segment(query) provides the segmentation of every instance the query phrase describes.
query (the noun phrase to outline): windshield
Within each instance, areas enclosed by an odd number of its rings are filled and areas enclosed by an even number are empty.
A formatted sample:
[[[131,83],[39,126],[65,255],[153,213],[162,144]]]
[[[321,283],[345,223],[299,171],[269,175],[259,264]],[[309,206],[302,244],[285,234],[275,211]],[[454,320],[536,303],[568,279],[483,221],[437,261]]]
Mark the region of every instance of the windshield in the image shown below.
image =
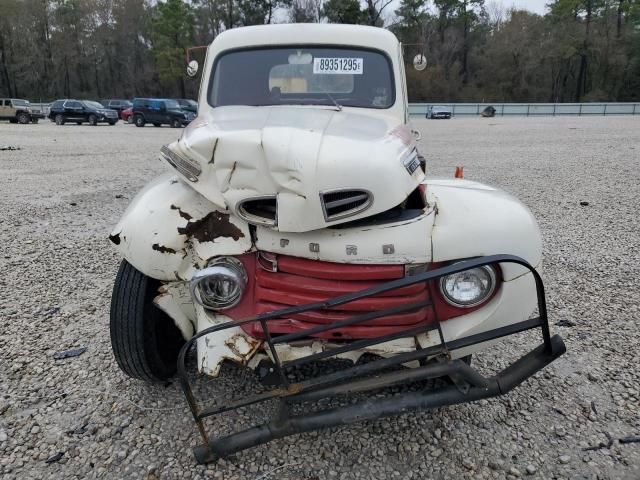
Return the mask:
[[[166,108],[169,109],[180,109],[180,107],[179,103],[175,100],[166,100],[165,103]]]
[[[13,98],[12,103],[14,106],[29,106],[29,102],[24,100],[18,99],[14,99]]]
[[[295,47],[233,51],[222,55],[216,61],[209,91],[209,102],[213,107],[231,105],[313,105],[344,106],[370,108],[390,108],[395,100],[391,63],[385,55],[379,52],[365,49],[310,47]]]
[[[96,109],[104,109],[105,107],[101,104],[97,102],[93,101],[84,101],[85,106],[87,106]]]

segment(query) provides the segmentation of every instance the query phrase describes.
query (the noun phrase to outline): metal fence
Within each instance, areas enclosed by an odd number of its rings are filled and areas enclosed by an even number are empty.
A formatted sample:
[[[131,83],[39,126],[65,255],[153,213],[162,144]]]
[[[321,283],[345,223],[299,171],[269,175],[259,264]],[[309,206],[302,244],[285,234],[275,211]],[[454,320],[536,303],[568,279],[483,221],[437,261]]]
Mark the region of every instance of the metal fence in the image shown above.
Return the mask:
[[[409,103],[410,116],[425,116],[429,107],[437,105],[451,108],[453,116],[472,116],[479,115],[486,107],[491,106],[496,109],[495,116],[566,116],[599,115],[640,115],[640,103],[492,103]],[[30,103],[32,110],[45,114],[49,114],[50,103]]]
[[[485,108],[490,106],[496,109],[495,116],[556,116],[609,115],[640,115],[640,103],[628,103],[623,103],[413,103],[409,104],[409,111],[411,116],[425,116],[429,107],[437,105],[451,108],[453,116],[475,116],[480,114]]]

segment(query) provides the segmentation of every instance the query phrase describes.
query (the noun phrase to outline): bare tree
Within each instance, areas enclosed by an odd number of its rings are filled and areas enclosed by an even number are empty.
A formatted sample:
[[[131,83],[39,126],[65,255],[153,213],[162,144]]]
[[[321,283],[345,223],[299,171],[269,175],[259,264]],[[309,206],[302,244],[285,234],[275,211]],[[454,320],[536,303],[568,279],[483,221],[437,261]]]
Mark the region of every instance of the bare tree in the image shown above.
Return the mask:
[[[289,12],[289,19],[291,23],[316,23],[320,22],[322,14],[322,0],[293,0]]]
[[[382,15],[384,11],[394,0],[366,0],[366,9],[368,24],[372,26],[384,26],[384,21]]]
[[[505,19],[506,15],[506,9],[503,2],[500,0],[493,0],[485,4],[485,9],[492,32],[499,30],[503,23]]]

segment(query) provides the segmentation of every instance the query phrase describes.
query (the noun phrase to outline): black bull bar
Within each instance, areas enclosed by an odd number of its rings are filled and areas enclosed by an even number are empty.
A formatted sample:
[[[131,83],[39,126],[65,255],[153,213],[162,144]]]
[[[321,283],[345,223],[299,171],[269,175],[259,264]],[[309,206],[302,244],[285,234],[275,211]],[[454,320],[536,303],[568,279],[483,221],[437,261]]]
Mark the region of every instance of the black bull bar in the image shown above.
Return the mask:
[[[180,350],[177,367],[182,388],[204,443],[193,449],[198,463],[208,463],[242,450],[290,435],[366,420],[371,420],[407,412],[463,403],[505,394],[564,353],[567,349],[559,335],[550,336],[543,282],[538,272],[522,258],[511,255],[492,255],[464,261],[389,282],[357,292],[314,303],[272,311],[239,321],[231,321],[208,328],[194,335]],[[328,309],[357,300],[423,282],[427,282],[475,267],[502,263],[518,264],[529,270],[535,280],[538,308],[538,317],[455,340],[445,341],[436,312],[430,300],[357,315],[340,321],[274,337],[269,333],[269,321],[297,313]],[[253,322],[260,323],[279,385],[269,390],[204,408],[197,403],[186,372],[185,357],[193,343],[206,335]],[[286,362],[279,359],[275,345],[307,338],[311,335],[395,314],[413,311],[419,308],[433,308],[435,322],[379,337],[353,341],[340,346]],[[440,344],[379,359],[294,383],[289,382],[287,371],[293,367],[400,338],[412,337],[433,330],[438,330]],[[541,330],[543,343],[494,376],[486,378],[462,360],[451,360],[449,352],[536,328]],[[208,436],[204,423],[205,418],[273,399],[279,399],[278,414],[265,424],[220,437]],[[411,391],[382,398],[368,399],[355,404],[292,416],[290,410],[293,405],[325,398],[364,392],[441,377],[452,379],[452,385],[440,388]],[[388,368],[419,360],[421,367],[388,372]],[[426,360],[436,357],[441,361],[427,363]]]

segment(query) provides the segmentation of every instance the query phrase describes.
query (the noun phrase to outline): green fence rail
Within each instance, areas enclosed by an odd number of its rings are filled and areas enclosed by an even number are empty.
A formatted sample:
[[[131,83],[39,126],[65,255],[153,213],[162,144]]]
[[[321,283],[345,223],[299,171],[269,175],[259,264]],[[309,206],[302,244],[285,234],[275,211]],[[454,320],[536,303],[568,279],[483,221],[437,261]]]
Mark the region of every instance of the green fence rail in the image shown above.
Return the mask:
[[[450,108],[453,116],[470,116],[479,115],[488,106],[495,108],[495,116],[554,116],[631,115],[640,115],[640,103],[620,102],[616,103],[409,103],[410,116],[425,116],[430,106],[442,106]]]

